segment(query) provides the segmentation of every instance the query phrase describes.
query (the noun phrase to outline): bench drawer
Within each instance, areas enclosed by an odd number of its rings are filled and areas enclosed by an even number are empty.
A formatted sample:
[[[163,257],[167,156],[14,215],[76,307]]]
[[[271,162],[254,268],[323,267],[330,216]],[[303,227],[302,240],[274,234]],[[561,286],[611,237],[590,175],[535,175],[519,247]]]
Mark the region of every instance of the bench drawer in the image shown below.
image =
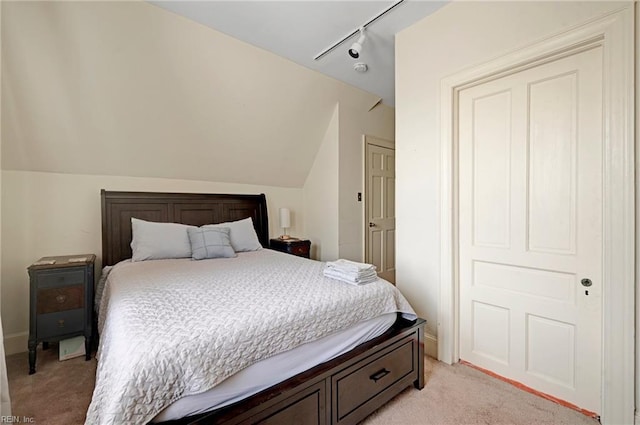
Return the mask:
[[[412,339],[402,340],[390,351],[364,360],[334,377],[337,405],[337,419],[340,420],[383,392],[392,385],[413,372],[414,368],[414,344]]]
[[[325,382],[321,381],[292,396],[261,411],[257,414],[242,422],[241,425],[257,424],[264,425],[280,425],[284,424],[307,425],[313,425],[324,424],[328,421],[325,407],[326,403],[326,395]]]

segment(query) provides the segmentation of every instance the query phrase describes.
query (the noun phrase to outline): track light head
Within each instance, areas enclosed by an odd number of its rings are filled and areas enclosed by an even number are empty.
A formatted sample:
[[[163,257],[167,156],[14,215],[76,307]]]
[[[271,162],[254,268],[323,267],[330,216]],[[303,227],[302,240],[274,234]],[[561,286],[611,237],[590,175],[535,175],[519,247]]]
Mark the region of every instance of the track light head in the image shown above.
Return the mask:
[[[366,38],[365,34],[364,33],[364,28],[360,28],[360,36],[356,42],[352,44],[352,45],[348,52],[351,57],[355,59],[359,58],[362,48],[362,46]]]
[[[362,48],[361,44],[357,43],[353,43],[353,44],[349,50],[348,52],[351,57],[355,59],[359,58],[361,48]]]

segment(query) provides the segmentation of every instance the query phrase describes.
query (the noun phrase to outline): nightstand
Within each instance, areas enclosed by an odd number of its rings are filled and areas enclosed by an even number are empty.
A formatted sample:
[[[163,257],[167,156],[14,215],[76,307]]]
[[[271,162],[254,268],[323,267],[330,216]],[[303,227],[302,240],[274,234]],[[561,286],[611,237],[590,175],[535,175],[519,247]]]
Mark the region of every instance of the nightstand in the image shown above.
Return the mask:
[[[85,359],[90,361],[93,315],[94,272],[95,254],[81,254],[80,255],[44,257],[28,267],[28,271],[30,279],[30,327],[28,344],[29,352],[29,374],[35,373],[36,353],[36,347],[41,341],[44,345],[51,341],[57,341],[80,335],[85,337]]]
[[[311,244],[310,240],[292,239],[281,239],[278,238],[274,239],[270,239],[270,248],[277,251],[283,252],[301,257],[310,258],[310,248]]]

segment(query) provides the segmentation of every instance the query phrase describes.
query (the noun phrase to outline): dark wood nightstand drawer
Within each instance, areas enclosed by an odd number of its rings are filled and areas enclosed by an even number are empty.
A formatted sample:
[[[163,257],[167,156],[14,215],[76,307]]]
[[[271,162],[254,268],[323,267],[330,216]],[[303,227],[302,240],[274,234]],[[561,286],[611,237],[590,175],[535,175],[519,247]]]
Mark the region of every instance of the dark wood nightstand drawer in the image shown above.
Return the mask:
[[[82,331],[84,328],[85,309],[81,308],[82,309],[71,310],[53,313],[43,314],[37,316],[37,330],[38,338],[42,338],[44,339],[55,336],[62,335],[69,333]]]
[[[285,240],[277,238],[278,239],[270,239],[270,247],[271,249],[306,258],[310,258],[310,249],[311,243],[309,240],[291,239],[285,239]]]
[[[293,246],[290,251],[293,255],[309,257],[309,246],[305,245],[296,245],[298,246]]]
[[[85,272],[84,268],[77,268],[79,269],[49,271],[45,272],[41,271],[37,273],[36,284],[38,288],[54,287],[74,285],[82,285],[85,281]]]
[[[356,371],[351,368],[335,376],[337,399],[337,419],[342,419],[374,397],[379,395],[395,383],[413,371],[413,344],[411,340],[407,340],[391,351],[366,363],[358,363]]]
[[[85,293],[83,284],[78,285],[58,287],[42,288],[38,289],[37,298],[37,305],[36,312],[38,315],[43,314],[69,310],[84,308],[84,297]]]

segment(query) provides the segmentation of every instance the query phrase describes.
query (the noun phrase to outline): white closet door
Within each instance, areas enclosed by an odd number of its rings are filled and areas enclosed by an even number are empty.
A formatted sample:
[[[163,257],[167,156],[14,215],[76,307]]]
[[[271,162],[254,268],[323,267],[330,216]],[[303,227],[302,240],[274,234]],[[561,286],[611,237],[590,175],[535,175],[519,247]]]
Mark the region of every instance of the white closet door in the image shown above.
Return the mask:
[[[601,411],[602,191],[603,170],[602,49],[596,48],[463,90],[459,102],[459,214],[460,358],[595,413]]]

